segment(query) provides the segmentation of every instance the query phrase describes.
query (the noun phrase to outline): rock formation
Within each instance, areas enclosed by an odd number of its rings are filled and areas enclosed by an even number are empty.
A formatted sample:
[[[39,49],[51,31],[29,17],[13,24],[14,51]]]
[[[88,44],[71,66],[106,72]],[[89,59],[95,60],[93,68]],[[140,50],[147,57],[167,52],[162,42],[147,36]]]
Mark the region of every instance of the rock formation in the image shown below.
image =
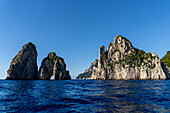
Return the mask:
[[[92,63],[91,64],[90,68],[84,71],[85,72],[80,74],[75,78],[78,79],[91,79],[92,72],[96,70],[98,66],[98,59],[97,59]]]
[[[163,62],[164,62],[170,74],[170,51],[167,51],[167,54],[160,60]]]
[[[101,79],[105,80],[110,79],[156,79],[154,80],[161,79],[165,79],[169,78],[169,74],[167,69],[164,64],[160,59],[155,53],[146,53],[142,50],[137,49],[133,47],[133,46],[129,40],[119,35],[114,38],[114,40],[112,44],[111,41],[106,51],[105,50],[104,46],[99,47],[99,57],[96,61],[92,63],[91,67],[84,73],[78,76],[77,79],[81,78],[83,76],[88,76],[88,78],[95,79]]]
[[[61,57],[56,56],[56,54],[54,52],[50,52],[52,53],[49,53],[47,57],[43,59],[43,60],[40,67],[38,77],[40,78],[38,79],[45,80],[49,80],[51,77],[52,76],[54,75],[54,80],[70,80],[71,78],[69,74],[69,71],[66,71],[66,65],[64,61]]]
[[[28,43],[22,47],[22,48],[19,52],[13,59],[7,72],[7,78],[5,79],[10,80],[25,80],[34,79],[38,79],[38,74],[37,69],[38,71],[37,62],[37,53],[35,45],[30,42]]]

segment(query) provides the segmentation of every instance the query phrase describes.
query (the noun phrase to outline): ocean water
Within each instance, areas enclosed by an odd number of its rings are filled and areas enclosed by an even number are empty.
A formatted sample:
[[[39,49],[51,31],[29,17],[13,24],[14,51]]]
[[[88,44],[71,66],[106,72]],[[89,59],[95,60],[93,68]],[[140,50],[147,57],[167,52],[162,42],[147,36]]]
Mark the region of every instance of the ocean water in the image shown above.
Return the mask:
[[[101,112],[170,112],[170,80],[105,80],[107,81],[101,80],[64,80],[60,81],[48,80],[4,80],[0,80],[0,112],[51,112],[56,112],[60,113],[73,112],[73,113],[80,112],[90,113],[96,112],[100,113]]]

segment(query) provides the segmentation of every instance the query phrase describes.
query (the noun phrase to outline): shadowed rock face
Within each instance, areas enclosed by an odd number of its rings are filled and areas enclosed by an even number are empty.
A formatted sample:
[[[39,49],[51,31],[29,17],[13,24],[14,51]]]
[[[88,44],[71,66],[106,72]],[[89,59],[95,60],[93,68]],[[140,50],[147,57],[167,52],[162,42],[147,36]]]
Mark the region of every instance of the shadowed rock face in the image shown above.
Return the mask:
[[[133,46],[129,40],[119,35],[115,37],[113,43],[110,42],[110,43],[106,51],[105,50],[104,46],[101,46],[99,49],[99,57],[97,61],[98,62],[93,62],[91,66],[86,73],[84,73],[78,76],[77,78],[82,77],[83,75],[87,76],[87,72],[89,74],[88,77],[92,79],[101,79],[105,80],[110,79],[156,79],[165,79],[169,78],[169,74],[167,69],[164,64],[165,63],[162,63],[159,57],[153,53],[146,53],[142,50],[137,49],[133,47]]]
[[[43,60],[40,67],[38,77],[40,78],[38,79],[45,80],[49,80],[51,77],[52,76],[54,75],[54,80],[70,80],[71,78],[69,74],[69,71],[66,70],[66,65],[64,61],[61,57],[55,56],[57,55],[53,52],[49,53],[47,57],[43,59]]]
[[[162,63],[163,61],[165,65],[169,72],[170,74],[170,51],[167,51],[167,54],[161,59]]]
[[[34,79],[38,79],[38,74],[37,69],[38,71],[37,62],[37,53],[35,45],[30,42],[28,43],[22,47],[22,48],[19,52],[13,59],[7,72],[7,78],[5,79],[10,80],[25,80]]]

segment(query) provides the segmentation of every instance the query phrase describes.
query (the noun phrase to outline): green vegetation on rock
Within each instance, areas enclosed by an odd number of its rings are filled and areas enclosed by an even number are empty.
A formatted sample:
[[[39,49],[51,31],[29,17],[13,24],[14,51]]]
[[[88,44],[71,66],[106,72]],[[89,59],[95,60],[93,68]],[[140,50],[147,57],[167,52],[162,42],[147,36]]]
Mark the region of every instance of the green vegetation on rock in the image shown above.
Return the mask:
[[[162,63],[163,61],[164,63],[167,67],[170,67],[170,51],[167,51],[167,54],[161,59]]]
[[[149,67],[152,69],[153,69],[157,66],[154,64],[151,64],[153,65]]]
[[[57,57],[55,52],[50,52],[48,55],[48,57],[50,61],[51,62],[55,61],[59,61],[60,60],[64,62],[64,59],[58,56]]]
[[[140,65],[145,66],[147,65],[152,62],[151,61],[153,58],[154,60],[156,56],[152,56],[152,54],[150,53],[146,53],[142,50],[136,49],[133,50],[135,51],[130,51],[132,52],[128,55],[126,55],[125,54],[124,59],[114,62],[115,64],[119,64],[124,67],[126,66],[124,65],[131,65],[133,67],[137,66],[138,67],[142,66]],[[153,69],[155,68],[155,64],[151,64],[153,65],[149,65],[149,68]],[[106,66],[113,66],[113,63],[111,63]]]

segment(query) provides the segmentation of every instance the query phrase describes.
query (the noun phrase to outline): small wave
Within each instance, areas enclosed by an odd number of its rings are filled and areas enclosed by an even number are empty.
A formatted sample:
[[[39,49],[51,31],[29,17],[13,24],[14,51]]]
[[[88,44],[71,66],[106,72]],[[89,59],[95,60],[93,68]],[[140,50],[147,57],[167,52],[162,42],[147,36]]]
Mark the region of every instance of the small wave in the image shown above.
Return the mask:
[[[70,103],[74,103],[85,104],[90,104],[90,102],[86,100],[82,99],[72,98],[63,98],[60,100],[68,103],[72,102]]]
[[[58,109],[60,109],[69,108],[70,106],[63,104],[52,104],[50,105],[41,105],[35,106],[31,109],[33,109],[33,112],[48,111],[52,111]]]

